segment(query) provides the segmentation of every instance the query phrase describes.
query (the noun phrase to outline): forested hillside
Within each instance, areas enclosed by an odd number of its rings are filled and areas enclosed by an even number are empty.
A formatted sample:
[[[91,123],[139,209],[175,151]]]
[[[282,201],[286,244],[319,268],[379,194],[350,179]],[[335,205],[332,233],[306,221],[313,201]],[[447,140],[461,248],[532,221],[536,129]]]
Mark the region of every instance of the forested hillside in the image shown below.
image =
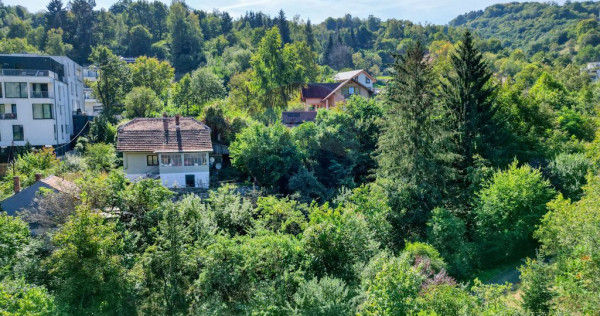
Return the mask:
[[[480,11],[473,11],[457,17],[448,24],[453,27],[467,27],[475,31],[483,38],[488,39],[493,38],[499,40],[503,47],[518,48],[532,55],[538,52],[551,52],[574,53],[582,51],[579,55],[580,61],[587,61],[591,58],[598,58],[598,51],[596,47],[600,44],[600,34],[597,27],[597,22],[600,17],[600,3],[591,1],[583,2],[568,2],[563,5],[559,5],[555,3],[542,3],[534,2],[497,4]]]
[[[200,12],[181,2],[119,1],[108,10],[94,10],[93,0],[51,1],[46,10],[33,14],[19,6],[1,6],[0,51],[63,54],[97,67],[100,80],[88,83],[103,105],[103,113],[91,122],[88,134],[76,139],[74,149],[59,160],[51,148],[20,147],[0,185],[0,199],[12,196],[16,176],[26,188],[42,176],[56,175],[73,183],[73,191],[40,191],[35,204],[13,217],[0,213],[0,314],[24,315],[600,315],[600,133],[598,122],[600,83],[592,81],[581,64],[596,59],[598,26],[591,3],[499,5],[455,19],[450,26],[421,25],[399,20],[330,18],[316,25],[281,13],[274,18],[255,11],[238,18],[223,12]],[[193,117],[210,127],[212,142],[228,146],[230,163],[217,173],[211,168],[210,189],[200,192],[165,188],[160,178],[128,179],[117,143],[118,130],[137,117],[162,118],[163,114]],[[291,128],[281,124],[281,111],[305,109],[298,92],[310,82],[329,82],[337,71],[363,67],[386,83],[375,97],[349,96],[341,105],[316,112],[316,119]],[[493,277],[504,271],[512,272],[517,284],[496,284]],[[547,34],[537,33],[536,24],[554,24]],[[547,37],[564,31],[566,38],[558,44]],[[150,155],[141,163],[152,167],[159,156]],[[31,236],[28,223],[39,229],[40,236]],[[118,56],[137,57],[129,65]]]

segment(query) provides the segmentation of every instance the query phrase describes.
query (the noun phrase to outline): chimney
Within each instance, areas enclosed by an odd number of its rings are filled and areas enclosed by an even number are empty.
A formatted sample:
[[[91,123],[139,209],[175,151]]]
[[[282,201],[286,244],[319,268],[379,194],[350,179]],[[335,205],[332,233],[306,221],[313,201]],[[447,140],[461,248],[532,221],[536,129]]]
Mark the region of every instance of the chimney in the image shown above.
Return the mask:
[[[42,179],[42,175],[40,173],[36,173],[35,176],[35,181],[38,182]]]
[[[18,176],[14,176],[13,178],[13,182],[14,190],[15,194],[20,192],[21,190],[20,177]]]
[[[175,119],[176,128],[179,128],[180,124],[180,115],[178,114],[176,114]]]

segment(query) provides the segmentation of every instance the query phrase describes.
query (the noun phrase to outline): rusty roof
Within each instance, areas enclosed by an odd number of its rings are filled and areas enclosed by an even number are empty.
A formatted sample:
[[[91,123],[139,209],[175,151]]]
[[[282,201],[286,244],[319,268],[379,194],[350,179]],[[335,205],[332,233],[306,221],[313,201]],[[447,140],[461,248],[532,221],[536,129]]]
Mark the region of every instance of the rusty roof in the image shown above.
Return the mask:
[[[118,129],[117,144],[117,150],[123,152],[185,152],[212,151],[211,132],[210,128],[203,123],[193,118],[181,117],[179,127],[176,126],[175,118],[171,117],[165,117],[161,118],[136,118],[122,126]]]

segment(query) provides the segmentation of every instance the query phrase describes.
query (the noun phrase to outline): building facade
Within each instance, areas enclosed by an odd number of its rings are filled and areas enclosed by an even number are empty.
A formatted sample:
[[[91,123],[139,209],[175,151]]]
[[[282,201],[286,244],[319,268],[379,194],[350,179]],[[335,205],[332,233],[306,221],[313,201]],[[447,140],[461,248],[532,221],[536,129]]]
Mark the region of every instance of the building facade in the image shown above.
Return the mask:
[[[83,114],[90,116],[97,116],[103,111],[103,106],[93,93],[92,89],[90,86],[91,83],[96,82],[99,78],[99,73],[96,67],[93,66],[83,67],[84,91],[83,89],[84,97],[84,103]]]
[[[56,147],[58,154],[63,154],[65,145],[69,143],[73,134],[73,113],[84,106],[83,81],[82,67],[67,57],[61,56],[45,56],[29,54],[0,54],[0,147],[4,149],[10,146],[23,146],[27,144],[37,147]]]
[[[123,153],[123,167],[128,178],[132,180],[147,178],[160,179],[164,187],[173,188],[208,188],[210,184],[209,154],[213,151],[209,128],[201,122],[193,118],[182,118],[178,117],[148,118],[137,118],[122,126],[118,129],[117,144],[117,150]]]
[[[353,71],[338,73],[332,79],[336,82],[330,83],[310,83],[301,89],[301,100],[305,105],[305,111],[313,111],[321,109],[329,109],[334,107],[338,104],[343,103],[348,99],[354,95],[358,95],[367,98],[374,94],[374,89],[373,84],[376,80],[364,70],[355,70]]]

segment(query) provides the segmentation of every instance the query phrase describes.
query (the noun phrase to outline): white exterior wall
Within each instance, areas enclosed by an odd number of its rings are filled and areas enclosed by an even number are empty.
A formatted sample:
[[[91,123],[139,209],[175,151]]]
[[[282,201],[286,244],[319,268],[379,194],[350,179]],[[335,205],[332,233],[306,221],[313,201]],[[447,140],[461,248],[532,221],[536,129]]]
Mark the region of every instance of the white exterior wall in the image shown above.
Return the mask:
[[[161,174],[160,177],[164,186],[168,188],[186,188],[186,180],[185,182],[186,175],[194,175],[195,177],[196,187],[201,188],[209,188],[209,180],[210,176],[208,171],[204,172],[200,172],[180,173],[173,173]]]
[[[164,166],[160,164],[157,166],[147,166],[147,156],[154,154],[151,152],[123,152],[124,171],[130,180],[137,180],[145,178],[149,175],[153,176],[158,175],[162,182],[163,186],[170,188],[176,187],[181,188],[186,187],[185,175],[194,175],[195,179],[195,187],[202,188],[208,188],[210,183],[210,175],[208,162],[209,158],[209,153],[205,151],[205,164],[196,166]],[[181,155],[181,161],[184,161],[184,153],[168,153],[171,154],[177,154]],[[161,161],[161,154],[157,154],[159,161]]]
[[[0,99],[0,106],[4,107],[5,113],[12,113],[12,104],[16,105],[17,119],[0,119],[0,147],[12,146],[13,142],[15,146],[22,146],[28,142],[33,146],[50,146],[68,143],[73,135],[73,119],[72,114],[75,110],[74,106],[83,106],[83,83],[81,73],[81,68],[76,63],[65,57],[52,57],[63,64],[65,69],[64,82],[59,81],[56,74],[49,72],[49,76],[8,76],[0,75],[0,84],[2,88],[2,95]],[[22,82],[27,83],[27,98],[7,98],[5,82]],[[52,104],[53,119],[33,119],[33,104]],[[32,95],[32,83],[43,83],[48,84],[48,96],[43,98]],[[24,137],[22,141],[15,141],[13,137],[13,125],[22,125]]]
[[[358,76],[358,82],[359,82],[370,89],[373,90],[373,81],[364,73],[360,73]],[[368,78],[370,82],[368,83],[367,84],[367,80]]]

